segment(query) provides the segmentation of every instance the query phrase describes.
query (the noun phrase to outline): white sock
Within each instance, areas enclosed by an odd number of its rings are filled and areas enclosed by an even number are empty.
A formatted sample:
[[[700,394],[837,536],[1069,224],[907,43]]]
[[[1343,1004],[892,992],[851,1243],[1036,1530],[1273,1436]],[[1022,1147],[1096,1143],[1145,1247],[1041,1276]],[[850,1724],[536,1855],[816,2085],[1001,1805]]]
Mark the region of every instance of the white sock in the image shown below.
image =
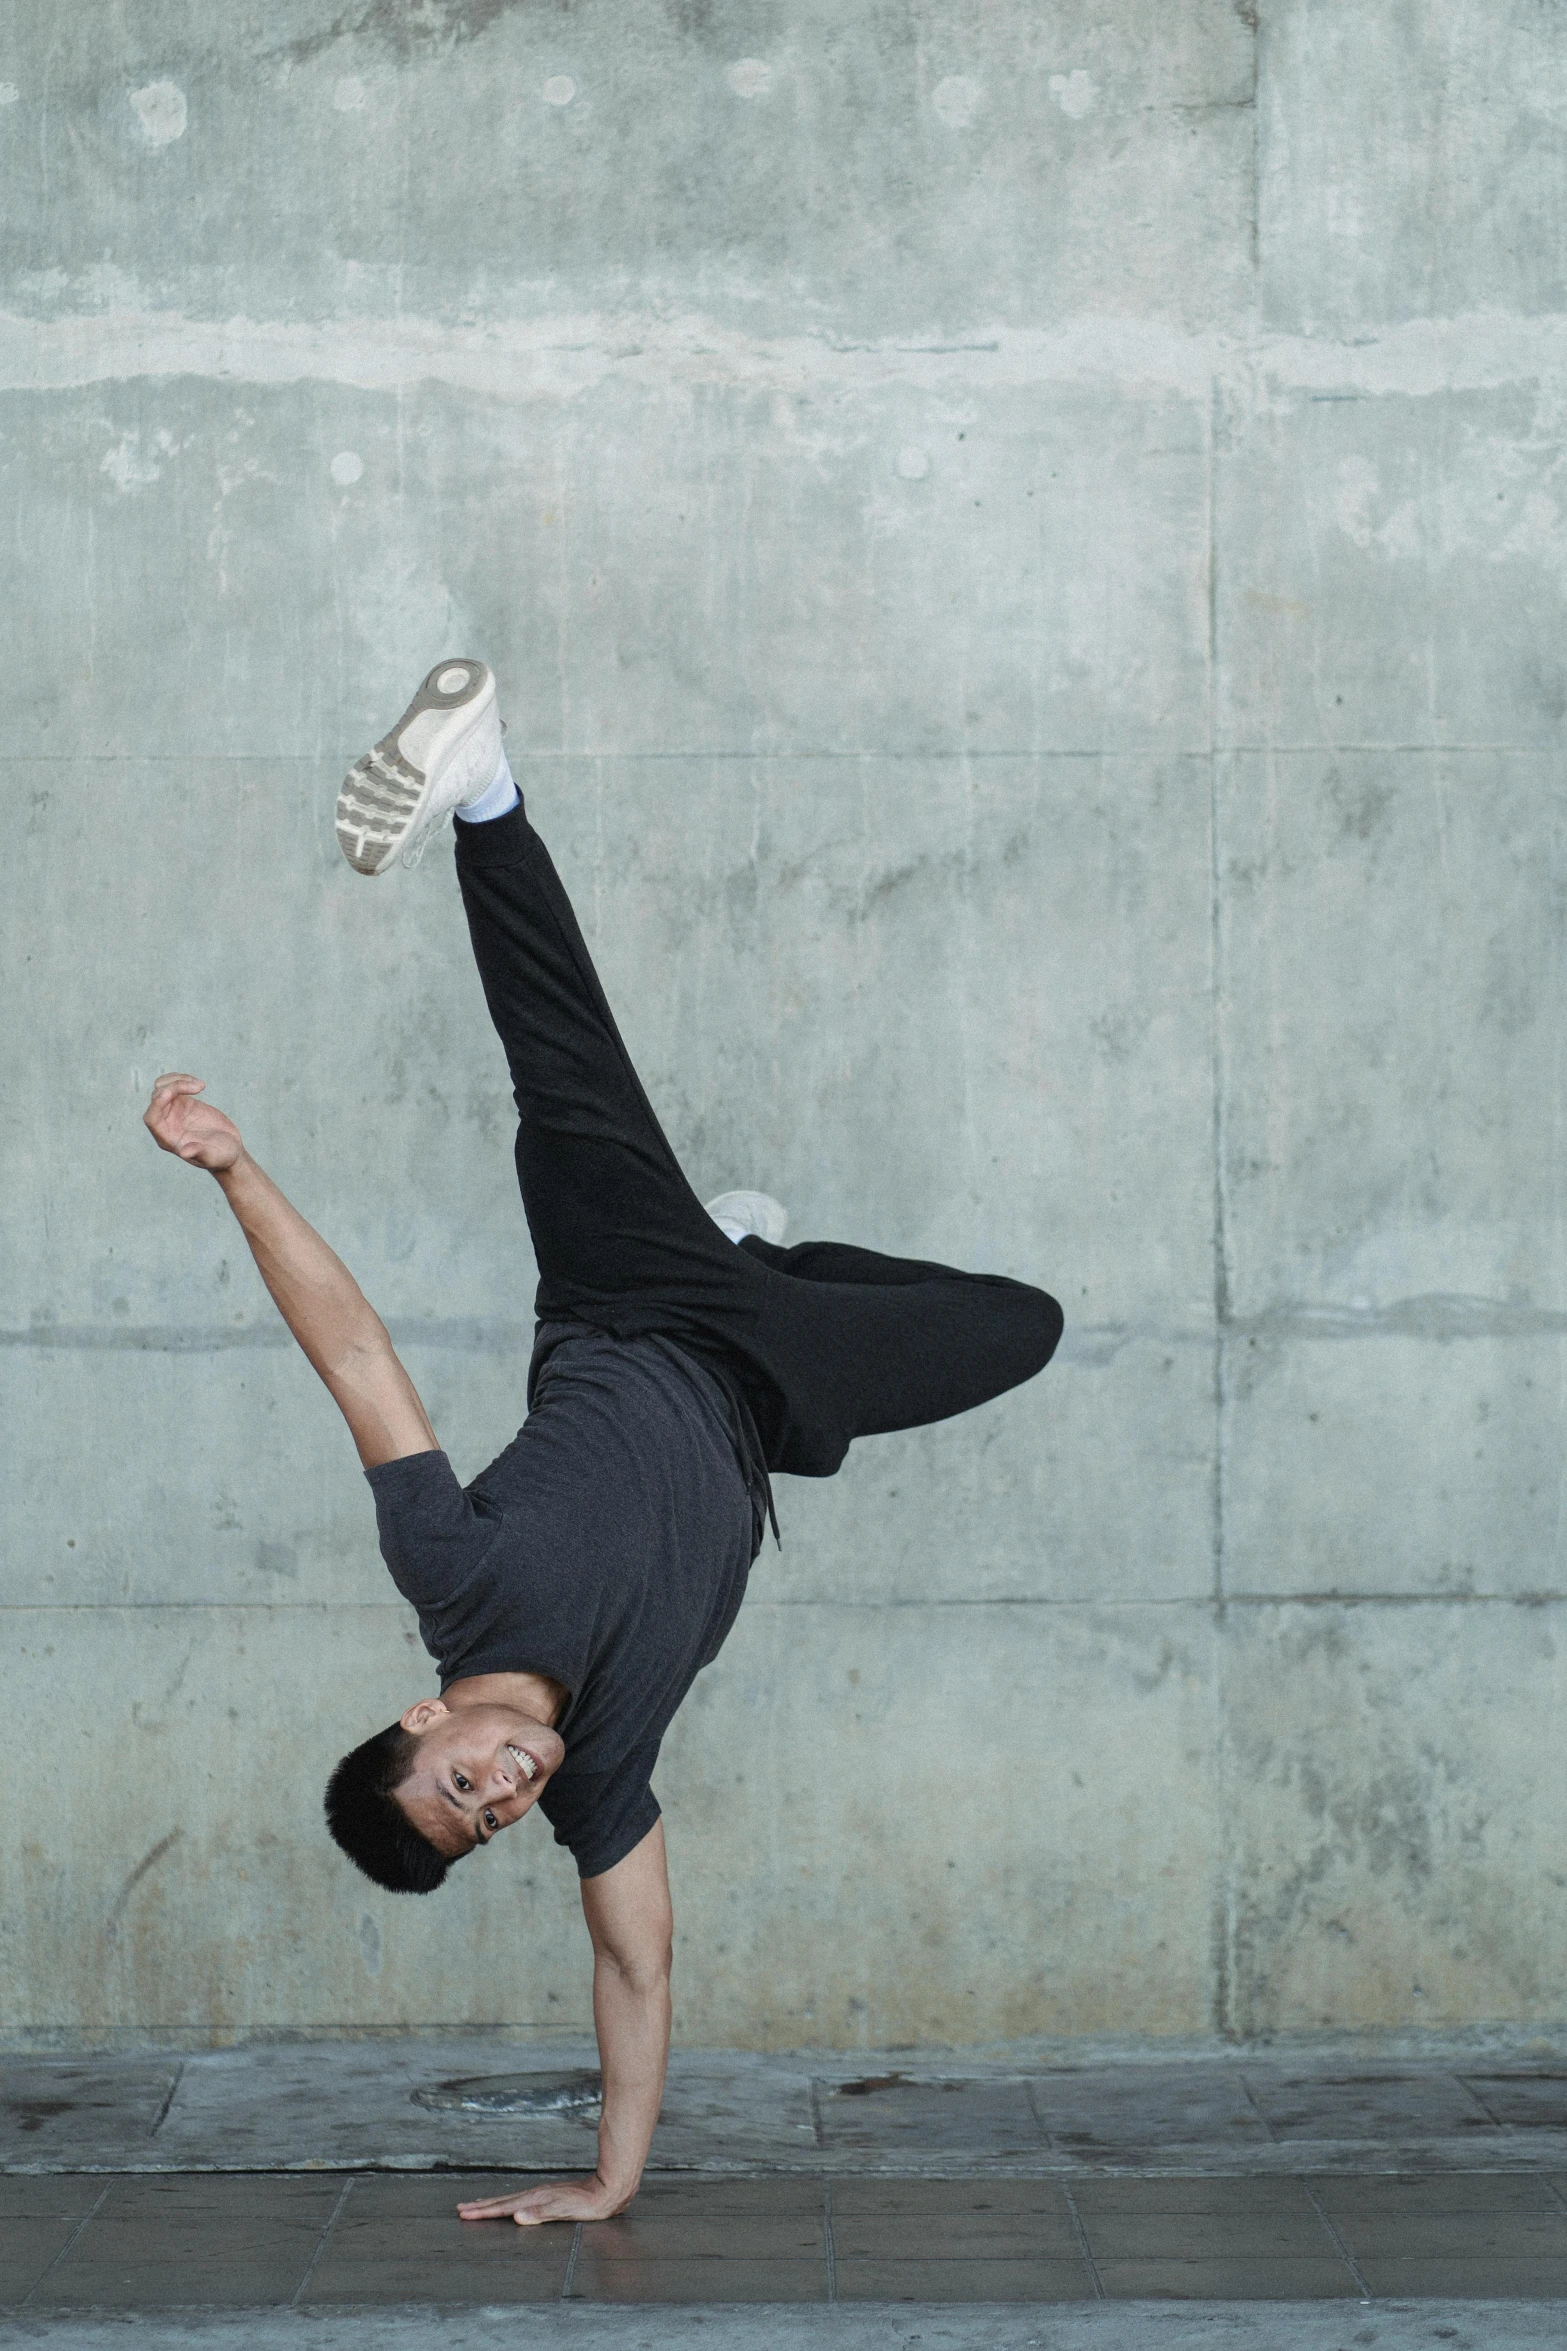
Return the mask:
[[[491,821],[504,815],[517,805],[520,797],[502,747],[499,765],[493,780],[474,800],[460,805],[456,813],[463,822],[473,824]]]

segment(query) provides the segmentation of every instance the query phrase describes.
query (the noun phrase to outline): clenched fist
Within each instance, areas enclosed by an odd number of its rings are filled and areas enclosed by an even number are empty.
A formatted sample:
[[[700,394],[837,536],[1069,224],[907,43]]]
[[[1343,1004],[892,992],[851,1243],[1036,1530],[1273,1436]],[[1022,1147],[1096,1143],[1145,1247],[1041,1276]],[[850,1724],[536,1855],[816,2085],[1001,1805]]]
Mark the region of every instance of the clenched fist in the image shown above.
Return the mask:
[[[245,1151],[241,1135],[230,1119],[214,1106],[198,1100],[206,1082],[186,1073],[167,1073],[156,1079],[144,1122],[161,1149],[216,1174],[232,1167]]]

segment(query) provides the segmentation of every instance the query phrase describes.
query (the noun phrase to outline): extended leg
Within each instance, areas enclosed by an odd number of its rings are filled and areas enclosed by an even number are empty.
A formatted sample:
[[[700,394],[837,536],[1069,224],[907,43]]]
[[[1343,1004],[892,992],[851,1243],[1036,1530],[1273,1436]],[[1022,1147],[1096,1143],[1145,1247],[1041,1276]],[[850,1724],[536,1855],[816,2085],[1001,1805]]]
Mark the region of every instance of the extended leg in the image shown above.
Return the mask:
[[[634,1071],[553,862],[521,806],[492,823],[457,827],[457,870],[485,997],[508,1060],[519,1116],[515,1159],[540,1273],[539,1313],[580,1317],[617,1331],[677,1326],[683,1316],[722,1310],[745,1280],[732,1243],[714,1227],[683,1175]]]

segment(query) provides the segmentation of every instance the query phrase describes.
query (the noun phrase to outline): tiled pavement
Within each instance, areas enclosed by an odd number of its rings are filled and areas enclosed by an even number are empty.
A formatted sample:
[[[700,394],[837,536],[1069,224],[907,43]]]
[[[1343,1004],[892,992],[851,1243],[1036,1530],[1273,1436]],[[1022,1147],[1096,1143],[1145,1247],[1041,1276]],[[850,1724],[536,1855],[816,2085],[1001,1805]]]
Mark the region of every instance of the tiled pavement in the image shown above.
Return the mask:
[[[980,2053],[782,2056],[678,2052],[642,2195],[621,2221],[532,2231],[457,2221],[458,2197],[592,2167],[593,2112],[560,2108],[592,2046],[495,2036],[273,2045],[221,2051],[0,2057],[0,2344],[47,2336],[58,2351],[111,2351],[129,2329],[152,2342],[262,2344],[456,2350],[446,2311],[477,2345],[507,2321],[593,2348],[636,2307],[639,2342],[681,2344],[693,2314],[760,2351],[891,2344],[1007,2346],[1039,2339],[1029,2312],[1049,2304],[1052,2344],[1175,2344],[1190,2327],[1263,2328],[1257,2343],[1317,2344],[1316,2325],[1352,2305],[1356,2343],[1392,2351],[1557,2344],[1567,2295],[1567,2057],[1548,2048],[1102,2052],[1019,2044]]]
[[[374,2305],[651,2304],[1198,2302],[1567,2299],[1567,2176],[1522,2174],[967,2178],[826,2177],[652,2178],[624,2219],[580,2228],[461,2224],[452,2209],[460,2195],[495,2191],[494,2174],[345,2173],[10,2176],[0,2180],[0,2305],[14,2314],[290,2307],[323,2312]]]

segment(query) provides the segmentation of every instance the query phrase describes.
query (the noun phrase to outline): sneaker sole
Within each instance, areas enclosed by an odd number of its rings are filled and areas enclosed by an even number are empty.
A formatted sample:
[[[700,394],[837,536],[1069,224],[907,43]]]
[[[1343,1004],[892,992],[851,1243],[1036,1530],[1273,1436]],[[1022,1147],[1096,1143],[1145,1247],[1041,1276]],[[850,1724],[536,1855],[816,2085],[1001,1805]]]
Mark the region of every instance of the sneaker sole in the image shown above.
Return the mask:
[[[384,872],[409,844],[430,801],[433,778],[406,758],[399,747],[402,733],[419,714],[430,710],[449,712],[481,700],[491,678],[487,666],[461,657],[436,664],[392,730],[350,769],[337,798],[335,817],[336,836],[345,859],[358,873],[373,876]]]
[[[723,1193],[705,1205],[707,1214],[715,1220],[726,1215],[747,1227],[749,1232],[775,1246],[782,1245],[789,1222],[788,1211],[773,1196],[747,1191]]]

